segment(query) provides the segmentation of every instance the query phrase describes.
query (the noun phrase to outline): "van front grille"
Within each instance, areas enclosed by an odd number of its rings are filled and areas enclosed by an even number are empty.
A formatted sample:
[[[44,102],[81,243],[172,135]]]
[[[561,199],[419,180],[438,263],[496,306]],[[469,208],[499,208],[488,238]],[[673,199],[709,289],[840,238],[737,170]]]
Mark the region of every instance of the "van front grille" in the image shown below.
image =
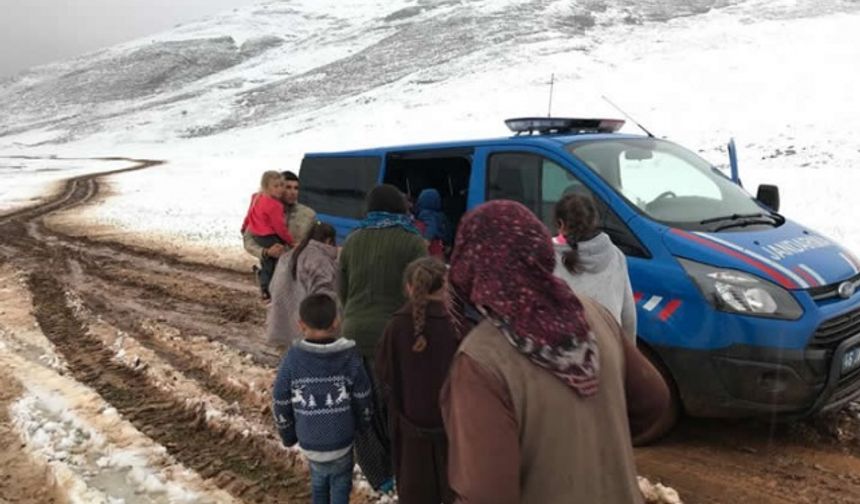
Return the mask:
[[[860,283],[860,273],[850,278],[833,284],[810,288],[807,291],[814,300],[821,301],[839,297],[839,286],[846,281],[854,283]]]
[[[828,347],[835,346],[841,341],[849,337],[860,334],[860,308],[828,320],[821,324],[814,334],[811,344],[818,347]]]

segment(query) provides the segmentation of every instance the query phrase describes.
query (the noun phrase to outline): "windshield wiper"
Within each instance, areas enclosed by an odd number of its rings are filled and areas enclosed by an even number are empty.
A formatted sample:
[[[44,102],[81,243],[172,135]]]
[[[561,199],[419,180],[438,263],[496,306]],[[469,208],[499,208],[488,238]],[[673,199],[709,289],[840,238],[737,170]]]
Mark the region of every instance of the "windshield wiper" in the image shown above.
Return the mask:
[[[726,229],[737,227],[744,227],[752,225],[770,225],[777,226],[778,224],[774,221],[758,219],[759,220],[743,220],[730,223],[719,226],[713,230],[716,232]]]
[[[733,227],[742,227],[755,224],[770,224],[777,227],[781,225],[785,222],[785,218],[781,215],[775,212],[771,213],[763,213],[762,212],[749,214],[735,214],[707,219],[700,221],[701,225],[711,224],[726,221],[736,221],[719,227],[715,231]],[[772,220],[763,220],[765,218]]]
[[[768,217],[772,218],[776,221],[785,220],[776,217],[775,214],[767,214],[759,212],[760,213],[742,214],[734,214],[726,216],[711,218],[700,221],[700,225],[704,225],[724,221],[734,221],[743,219],[756,218]]]

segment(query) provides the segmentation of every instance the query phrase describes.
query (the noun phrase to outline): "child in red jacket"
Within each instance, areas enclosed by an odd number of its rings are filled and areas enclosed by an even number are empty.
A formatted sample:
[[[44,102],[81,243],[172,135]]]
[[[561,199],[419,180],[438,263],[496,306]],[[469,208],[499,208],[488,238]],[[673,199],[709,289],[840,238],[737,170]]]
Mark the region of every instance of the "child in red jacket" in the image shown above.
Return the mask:
[[[285,223],[284,207],[281,201],[283,195],[285,183],[281,174],[275,171],[267,171],[262,176],[260,192],[253,195],[250,206],[242,226],[242,232],[249,231],[258,245],[264,248],[268,248],[276,244],[293,245],[293,240]],[[259,279],[263,300],[270,300],[269,286],[278,259],[264,254],[261,260]]]

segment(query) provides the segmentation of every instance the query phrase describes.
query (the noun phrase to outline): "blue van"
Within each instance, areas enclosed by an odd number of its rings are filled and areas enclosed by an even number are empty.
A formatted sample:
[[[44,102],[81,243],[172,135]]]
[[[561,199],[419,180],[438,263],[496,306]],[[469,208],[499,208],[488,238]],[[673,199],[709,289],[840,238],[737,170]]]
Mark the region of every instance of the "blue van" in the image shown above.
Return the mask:
[[[776,186],[762,186],[755,199],[738,184],[735,167],[731,178],[694,153],[671,142],[651,137],[616,133],[624,121],[548,118],[507,121],[515,137],[371,149],[347,152],[306,154],[300,170],[302,202],[315,209],[323,219],[336,227],[342,240],[362,217],[365,194],[378,183],[391,183],[412,196],[431,186],[443,195],[445,212],[455,224],[466,211],[490,199],[511,199],[525,204],[553,231],[553,205],[570,191],[591,194],[601,209],[603,229],[626,255],[638,309],[638,337],[642,349],[662,371],[673,389],[674,409],[693,416],[732,417],[762,415],[803,416],[838,407],[860,396],[860,261],[841,245],[779,214],[779,194]]]

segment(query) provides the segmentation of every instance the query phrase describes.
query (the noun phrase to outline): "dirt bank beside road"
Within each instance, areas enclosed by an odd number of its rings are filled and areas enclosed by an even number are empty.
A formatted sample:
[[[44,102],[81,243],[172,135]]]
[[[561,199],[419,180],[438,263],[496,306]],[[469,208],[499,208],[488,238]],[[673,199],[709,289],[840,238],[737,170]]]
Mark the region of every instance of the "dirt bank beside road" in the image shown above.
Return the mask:
[[[20,384],[12,377],[0,370],[0,381],[3,385],[0,389],[0,447],[0,503],[33,503],[58,504],[66,502],[57,490],[47,467],[34,460],[25,450],[25,445],[12,427],[8,412],[9,408],[22,391]]]

